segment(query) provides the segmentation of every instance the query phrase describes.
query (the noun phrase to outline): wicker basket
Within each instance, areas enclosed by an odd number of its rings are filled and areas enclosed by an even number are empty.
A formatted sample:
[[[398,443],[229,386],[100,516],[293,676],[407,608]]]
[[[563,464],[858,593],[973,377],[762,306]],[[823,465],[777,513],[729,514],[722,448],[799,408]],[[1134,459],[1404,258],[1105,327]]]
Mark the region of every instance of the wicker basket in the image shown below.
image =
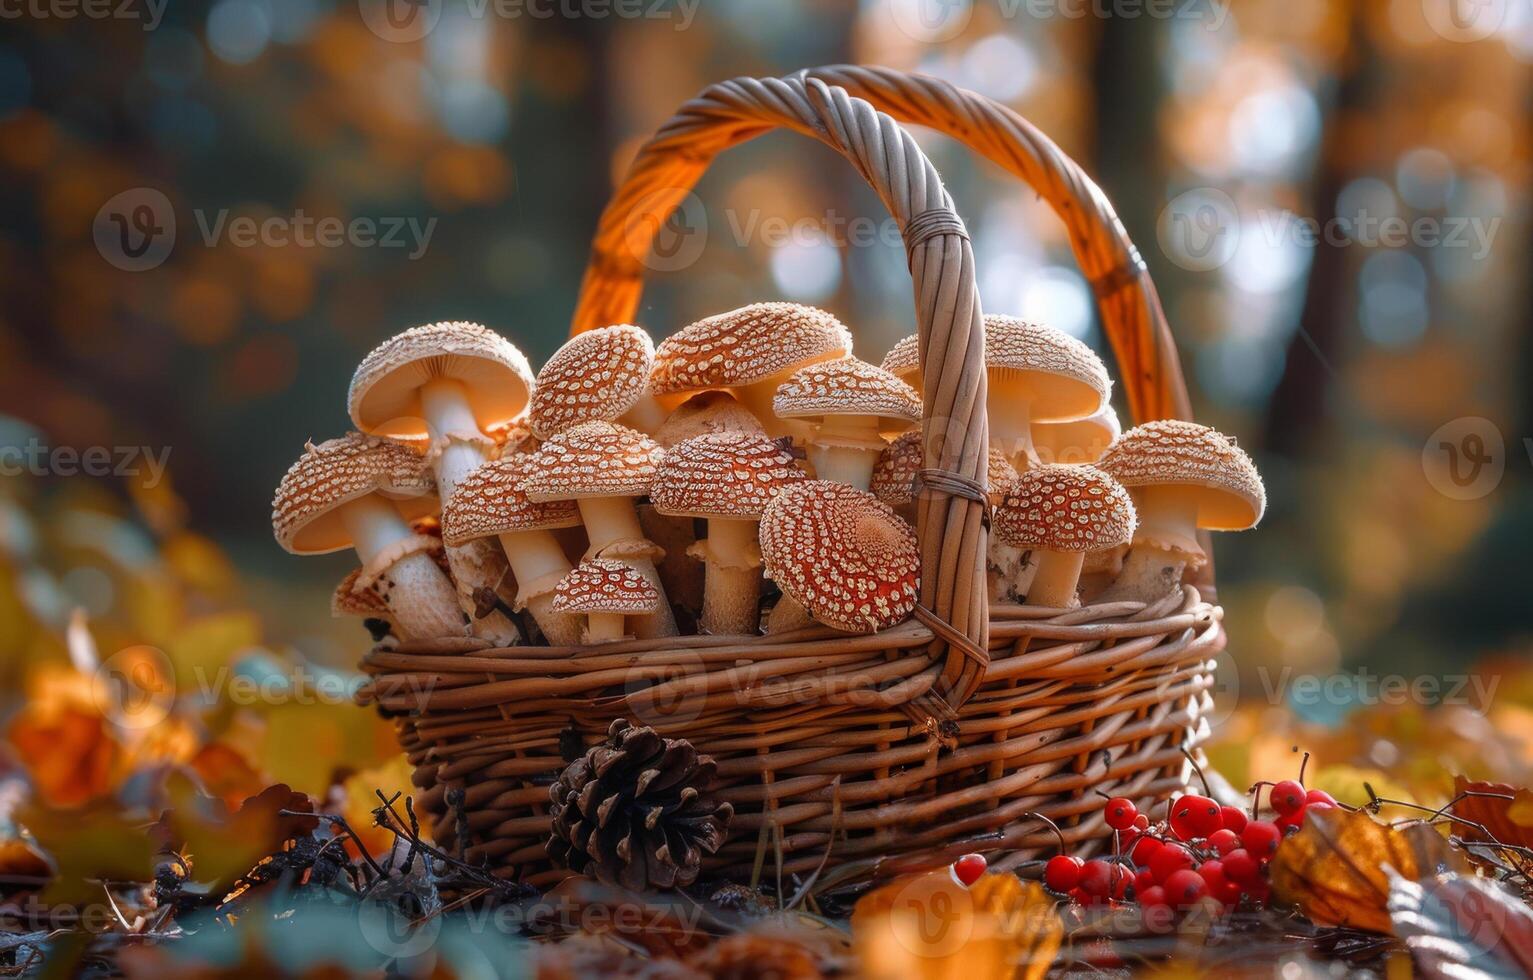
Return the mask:
[[[394,717],[440,843],[506,875],[544,886],[564,875],[546,857],[548,787],[573,744],[599,741],[613,718],[625,717],[689,741],[718,760],[722,796],[736,807],[730,838],[704,868],[737,879],[848,864],[843,874],[874,876],[982,849],[1003,869],[1054,849],[1054,835],[1030,815],[1047,814],[1084,855],[1103,846],[1100,791],[1150,805],[1187,785],[1186,756],[1207,729],[1212,659],[1226,639],[1205,578],[1148,609],[1139,603],[1097,604],[1069,611],[986,603],[983,484],[987,439],[982,325],[969,240],[936,171],[897,119],[950,133],[1032,185],[1065,220],[1080,266],[1094,285],[1134,418],[1187,417],[1187,395],[1163,312],[1141,261],[1102,193],[1055,145],[1002,105],[934,79],[882,69],[831,67],[774,79],[741,79],[715,85],[690,102],[645,146],[601,219],[573,330],[629,321],[637,307],[649,238],[720,151],[781,126],[815,138],[843,153],[877,192],[901,227],[907,246],[921,340],[926,461],[917,520],[922,557],[921,601],[916,618],[883,633],[855,637],[818,627],[783,636],[753,638],[696,636],[575,648],[484,648],[480,641],[455,639],[373,650],[363,664],[372,677],[363,697]]]

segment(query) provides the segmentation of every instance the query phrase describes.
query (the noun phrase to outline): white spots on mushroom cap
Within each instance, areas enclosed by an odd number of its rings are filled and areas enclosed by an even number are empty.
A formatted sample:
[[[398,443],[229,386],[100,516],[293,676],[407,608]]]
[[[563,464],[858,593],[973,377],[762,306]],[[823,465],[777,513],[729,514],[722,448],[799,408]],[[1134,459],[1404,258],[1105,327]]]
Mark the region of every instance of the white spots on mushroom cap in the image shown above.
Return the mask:
[[[985,359],[988,368],[1048,373],[1072,379],[1097,390],[1104,405],[1110,397],[1112,382],[1102,361],[1087,344],[1054,327],[1005,315],[989,314],[984,317],[985,331]]]
[[[276,539],[285,548],[292,551],[296,538],[306,525],[348,501],[375,492],[402,499],[430,498],[435,492],[435,483],[421,453],[406,443],[351,432],[345,436],[306,446],[304,454],[290,467],[278,485],[273,499],[272,523]]]
[[[1180,485],[1200,487],[1233,495],[1241,500],[1250,511],[1249,527],[1260,521],[1265,509],[1266,497],[1264,485],[1253,461],[1231,438],[1205,425],[1181,420],[1158,420],[1139,425],[1123,433],[1110,447],[1097,465],[1127,487]]]
[[[912,334],[899,340],[885,356],[881,364],[882,368],[909,384],[918,391],[922,388],[919,357],[919,335]]]
[[[534,436],[545,440],[572,426],[590,420],[614,420],[629,410],[644,394],[654,362],[654,343],[645,331],[633,325],[615,325],[585,332],[572,338],[550,357],[538,374],[528,414]]]
[[[919,553],[914,529],[871,494],[837,482],[815,480],[784,487],[763,514],[760,533],[763,562],[767,573],[784,592],[803,605],[816,620],[836,628],[857,633],[873,632],[903,622],[914,609],[919,589]]]
[[[808,365],[797,371],[777,389],[773,404],[774,413],[783,418],[815,418],[831,415],[863,415],[914,423],[920,420],[922,408],[920,397],[911,387],[884,369],[852,357]]]
[[[572,613],[608,613],[641,614],[652,612],[660,605],[660,594],[642,573],[627,563],[609,558],[590,558],[582,562],[561,580],[556,588],[552,608],[555,612]]]
[[[1034,548],[1056,552],[1091,552],[1115,547],[1130,541],[1137,524],[1136,510],[1126,489],[1106,473],[1090,465],[1043,464],[1019,475],[996,511],[993,524],[996,535],[1002,542],[1021,548]]]
[[[657,466],[664,451],[653,439],[632,429],[611,422],[595,421],[579,424],[551,438],[529,457],[532,462],[523,488],[530,499],[538,502],[563,499],[609,496],[641,496],[647,494]]]
[[[750,384],[802,365],[851,353],[851,335],[835,316],[817,308],[786,302],[756,303],[695,322],[664,340],[657,349],[651,383],[656,395]]]
[[[580,523],[578,508],[573,500],[534,502],[526,494],[526,480],[536,467],[534,456],[529,454],[514,454],[481,465],[461,481],[443,507],[442,536],[448,546],[457,546],[467,541],[486,536],[533,530],[573,527]]]
[[[684,441],[667,451],[659,465],[650,490],[651,502],[657,510],[666,515],[757,520],[783,486],[808,479],[795,460],[778,442],[753,433],[722,432],[698,436]]]

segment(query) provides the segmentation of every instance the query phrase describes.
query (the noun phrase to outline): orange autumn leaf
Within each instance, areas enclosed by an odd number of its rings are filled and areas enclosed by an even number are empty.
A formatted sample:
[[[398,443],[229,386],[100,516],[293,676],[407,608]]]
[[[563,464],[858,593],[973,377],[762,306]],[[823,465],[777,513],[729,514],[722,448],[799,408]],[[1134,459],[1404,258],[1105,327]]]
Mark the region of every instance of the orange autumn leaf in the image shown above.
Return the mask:
[[[872,980],[990,980],[994,978],[1040,978],[1048,970],[1060,946],[1064,930],[1053,901],[1037,883],[1024,883],[1011,874],[985,874],[970,888],[965,888],[946,870],[899,879],[864,896],[855,907],[851,920],[854,950],[864,976]]]
[[[198,776],[209,795],[221,800],[231,809],[236,809],[242,801],[261,792],[270,783],[250,763],[243,754],[231,746],[221,742],[214,742],[201,747],[189,762],[190,767]]]
[[[1390,886],[1386,865],[1407,880],[1420,881],[1448,871],[1468,873],[1471,867],[1463,852],[1450,844],[1431,824],[1419,821],[1396,827],[1379,822],[1363,810],[1347,811],[1340,808],[1309,812],[1301,830],[1281,843],[1269,867],[1274,898],[1281,903],[1294,905],[1317,924],[1361,928],[1388,934],[1392,929],[1388,906]]]
[[[77,806],[104,795],[112,789],[121,749],[101,714],[93,708],[70,703],[32,701],[11,723],[7,736],[42,799],[55,806]]]
[[[1512,847],[1533,848],[1533,793],[1529,789],[1502,783],[1472,781],[1462,776],[1456,776],[1454,783],[1455,796],[1466,794],[1452,806],[1454,832],[1466,841],[1493,842]]]

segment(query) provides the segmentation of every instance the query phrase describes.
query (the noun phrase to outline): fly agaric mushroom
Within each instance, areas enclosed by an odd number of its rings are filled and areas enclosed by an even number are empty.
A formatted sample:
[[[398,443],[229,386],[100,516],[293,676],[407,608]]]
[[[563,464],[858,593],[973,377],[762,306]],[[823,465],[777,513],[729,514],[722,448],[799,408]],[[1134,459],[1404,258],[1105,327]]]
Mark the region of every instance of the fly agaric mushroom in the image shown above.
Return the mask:
[[[1090,464],[1098,462],[1122,431],[1116,412],[1108,404],[1102,410],[1088,418],[1067,422],[1034,423],[1030,430],[1035,453],[1041,462],[1072,464]]]
[[[485,433],[507,426],[523,415],[535,384],[527,359],[514,345],[494,331],[476,323],[448,321],[411,328],[385,341],[366,356],[353,375],[348,395],[349,412],[356,427],[364,432],[408,440],[426,439],[439,492],[445,500],[466,475],[495,455],[495,440]],[[448,559],[458,586],[459,606],[469,613],[473,632],[501,645],[520,642],[519,630],[501,612],[491,609],[481,614],[479,597],[485,589],[494,592],[504,571],[492,557],[493,546],[486,543],[448,549]]]
[[[834,481],[810,480],[783,487],[761,517],[760,542],[767,575],[782,589],[783,597],[769,618],[768,633],[780,633],[805,625],[810,618],[831,627],[854,633],[870,633],[898,624],[912,614],[919,592],[919,551],[913,528],[869,493]]]
[[[668,451],[659,464],[651,489],[651,502],[661,514],[708,520],[707,539],[694,544],[687,552],[707,564],[701,625],[704,632],[715,635],[756,635],[760,626],[761,557],[758,542],[758,520],[775,495],[785,486],[807,478],[794,459],[782,446],[760,434],[726,432],[703,435],[682,442]]]
[[[363,582],[375,588],[392,613],[405,639],[421,639],[464,635],[464,617],[457,604],[453,585],[429,554],[437,540],[413,532],[409,519],[436,510],[432,481],[419,452],[404,444],[353,433],[315,445],[311,443],[283,477],[273,498],[273,529],[277,542],[292,554],[321,554],[353,548],[363,563]]]
[[[362,582],[364,570],[360,566],[350,572],[337,586],[332,596],[332,615],[336,617],[351,616],[384,620],[392,620],[393,612],[371,584]]]
[[[746,433],[765,434],[765,430],[755,416],[726,391],[705,391],[695,395],[674,410],[654,435],[662,447],[668,449],[685,440],[708,433],[728,431]]]
[[[994,515],[995,534],[1008,544],[1033,551],[1038,566],[1027,592],[1026,604],[1054,608],[1071,608],[1077,604],[1076,591],[1086,553],[1114,547],[1131,539],[1137,519],[1129,493],[1110,476],[1091,465],[1041,464],[1021,474]]]
[[[588,556],[622,559],[639,571],[663,598],[652,615],[641,616],[635,626],[640,637],[676,636],[676,625],[655,565],[660,550],[643,535],[633,500],[648,494],[663,449],[650,437],[612,422],[592,421],[574,426],[548,440],[530,458],[528,474],[522,486],[532,502],[575,500],[589,539]]]
[[[919,336],[913,334],[902,339],[895,344],[886,355],[881,364],[882,368],[908,384],[919,393],[924,389],[920,370],[919,355]]]
[[[925,463],[921,432],[911,431],[901,435],[886,447],[879,457],[870,482],[870,491],[903,518],[914,524],[916,496],[915,478]],[[999,450],[993,447],[989,449],[987,478],[991,506],[998,504],[1006,489],[1018,476],[1016,469]]]
[[[667,415],[648,390],[655,352],[652,339],[643,329],[630,325],[616,325],[583,332],[570,340],[551,356],[538,373],[528,412],[533,434],[543,441],[574,425],[587,421],[618,421],[649,434],[655,433]]]
[[[1031,438],[1031,425],[1041,422],[1062,422],[1093,416],[1108,404],[1112,383],[1100,358],[1087,345],[1057,329],[1007,316],[985,315],[985,357],[988,379],[988,401],[991,444],[999,447],[1021,472],[1037,462]]]
[[[443,540],[450,547],[478,538],[498,537],[518,585],[516,608],[527,608],[552,646],[570,646],[580,643],[580,625],[575,617],[552,610],[553,592],[572,567],[552,530],[580,526],[580,515],[573,500],[535,503],[528,499],[524,486],[534,464],[532,455],[517,454],[484,464],[464,479],[443,507]]]
[[[778,418],[804,420],[816,426],[808,441],[808,454],[819,478],[842,482],[861,490],[867,490],[879,455],[887,445],[886,436],[904,432],[920,422],[922,403],[913,389],[885,370],[852,357],[802,367],[779,387],[772,404]]]
[[[1264,485],[1251,459],[1232,439],[1206,426],[1179,420],[1159,420],[1129,429],[1112,445],[1098,465],[1131,491],[1141,520],[1118,580],[1102,597],[1151,602],[1170,594],[1179,586],[1184,570],[1200,568],[1208,559],[1197,539],[1197,530],[1243,530],[1255,526],[1264,514],[1266,499]]]
[[[752,413],[773,438],[789,431],[773,413],[773,398],[779,385],[796,370],[811,364],[846,356],[852,351],[850,332],[834,316],[816,308],[785,302],[757,303],[697,321],[664,340],[657,349],[650,387],[657,397],[675,396],[697,391],[725,388]]]
[[[614,559],[587,558],[559,582],[552,603],[552,610],[562,615],[584,614],[587,618],[585,641],[594,644],[630,638],[626,623],[627,617],[650,617],[663,602],[663,598],[644,574],[631,565]]]

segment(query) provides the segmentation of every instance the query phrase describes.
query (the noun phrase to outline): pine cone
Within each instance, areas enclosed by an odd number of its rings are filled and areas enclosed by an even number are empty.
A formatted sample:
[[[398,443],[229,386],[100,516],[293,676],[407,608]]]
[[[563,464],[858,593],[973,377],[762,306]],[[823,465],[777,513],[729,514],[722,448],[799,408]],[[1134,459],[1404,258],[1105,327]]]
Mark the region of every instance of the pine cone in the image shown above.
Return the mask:
[[[606,882],[637,890],[649,887],[665,888],[692,883],[697,878],[703,852],[712,854],[723,844],[733,809],[731,804],[702,796],[717,775],[714,759],[700,754],[685,740],[663,738],[649,727],[632,727],[620,718],[610,726],[607,739],[568,765],[551,787],[553,836],[546,847],[556,863]]]

